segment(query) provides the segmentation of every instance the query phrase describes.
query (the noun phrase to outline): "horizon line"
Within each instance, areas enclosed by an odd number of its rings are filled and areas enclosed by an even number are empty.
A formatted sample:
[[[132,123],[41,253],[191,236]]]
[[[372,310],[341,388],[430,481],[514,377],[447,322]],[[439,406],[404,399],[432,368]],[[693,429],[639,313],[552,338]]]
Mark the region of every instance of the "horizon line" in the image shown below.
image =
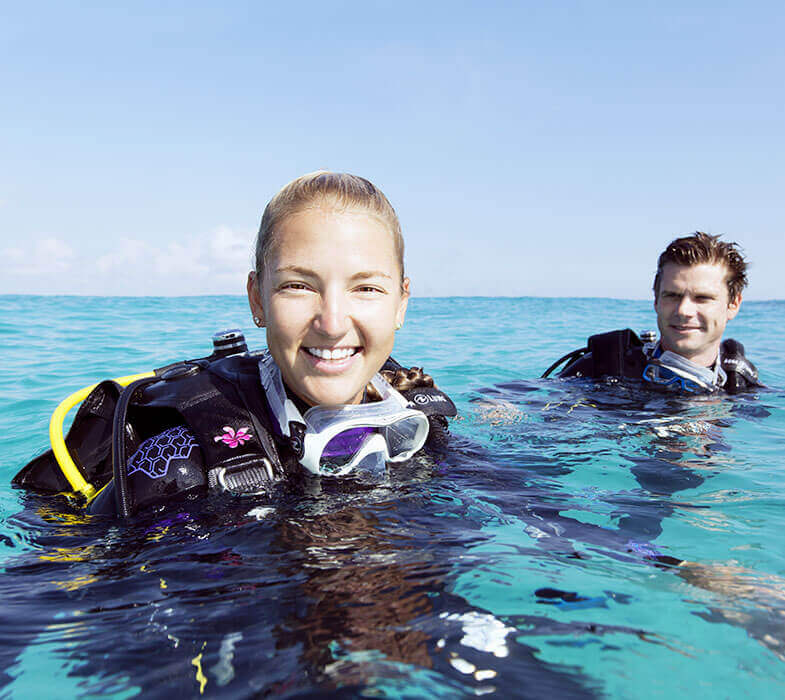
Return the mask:
[[[0,293],[0,299],[12,297],[43,298],[56,298],[60,297],[75,298],[126,299],[169,299],[208,298],[223,297],[245,299],[245,295],[241,293],[191,294],[170,295],[166,294],[145,294],[131,295],[99,294],[57,293]],[[562,295],[539,295],[525,294],[521,295],[507,294],[479,294],[469,295],[458,294],[454,295],[412,295],[409,299],[561,299],[594,300],[639,301],[652,301],[652,297],[588,296]],[[753,298],[742,300],[748,303],[773,302],[785,301],[785,298]]]

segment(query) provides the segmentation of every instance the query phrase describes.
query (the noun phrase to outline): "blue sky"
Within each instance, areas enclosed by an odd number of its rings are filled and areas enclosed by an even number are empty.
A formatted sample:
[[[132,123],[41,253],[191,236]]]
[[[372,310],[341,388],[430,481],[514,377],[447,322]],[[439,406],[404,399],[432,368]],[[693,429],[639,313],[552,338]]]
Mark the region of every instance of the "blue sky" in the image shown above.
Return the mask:
[[[242,293],[255,231],[266,201],[289,179],[320,167],[366,175],[384,190],[400,214],[407,243],[407,268],[416,295],[500,295],[648,297],[657,254],[674,236],[700,228],[741,242],[752,263],[748,299],[784,298],[780,269],[785,258],[785,51],[785,4],[780,2],[296,3],[223,2],[45,3],[4,4],[0,26],[0,293],[151,294]]]

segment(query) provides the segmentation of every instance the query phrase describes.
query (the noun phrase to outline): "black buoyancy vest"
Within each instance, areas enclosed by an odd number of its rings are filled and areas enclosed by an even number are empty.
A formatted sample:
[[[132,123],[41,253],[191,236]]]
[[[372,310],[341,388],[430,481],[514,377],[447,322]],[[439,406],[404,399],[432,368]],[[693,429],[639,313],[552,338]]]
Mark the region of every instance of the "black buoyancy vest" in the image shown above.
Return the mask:
[[[267,460],[271,462],[276,478],[283,477],[283,466],[279,457],[279,450],[273,439],[269,410],[261,392],[257,357],[246,354],[222,358],[208,363],[204,366],[184,364],[184,370],[179,376],[165,375],[163,379],[145,387],[132,399],[128,414],[128,422],[135,432],[134,440],[136,444],[174,425],[186,424],[201,447],[205,463],[211,469],[226,467],[238,467]],[[223,434],[235,434],[241,429],[251,439],[235,442],[221,440]]]
[[[218,359],[207,358],[178,363],[156,371],[157,378],[133,391],[123,423],[125,452],[129,457],[147,439],[169,428],[185,425],[194,436],[203,454],[204,473],[195,473],[191,465],[175,480],[135,479],[138,493],[134,499],[139,504],[157,499],[162,495],[214,484],[218,481],[229,490],[251,490],[262,478],[267,482],[283,478],[285,471],[272,431],[267,406],[259,387],[258,360],[251,355],[235,355]],[[99,384],[81,404],[65,440],[69,453],[82,477],[98,491],[112,480],[113,423],[123,389],[111,380]],[[72,489],[52,452],[48,451],[29,462],[13,479],[14,485],[42,493],[71,493]],[[220,439],[227,434],[236,434],[241,428],[245,439],[235,441]]]
[[[559,377],[582,377],[597,378],[605,376],[641,379],[648,359],[644,350],[644,344],[631,329],[622,329],[591,336],[587,342],[587,347],[558,374]],[[732,395],[748,389],[764,387],[759,381],[757,369],[744,355],[744,346],[733,338],[722,341],[720,354],[722,367],[728,377],[723,389]]]
[[[185,425],[194,436],[203,454],[204,474],[189,473],[174,483],[143,481],[150,489],[164,487],[167,493],[138,494],[136,505],[196,487],[222,485],[226,490],[251,492],[262,483],[279,480],[296,467],[296,460],[286,441],[273,428],[269,409],[261,389],[257,355],[243,354],[216,359],[208,358],[174,364],[156,372],[157,378],[133,391],[127,411],[122,438],[129,457],[146,440],[169,428]],[[106,380],[98,385],[80,406],[65,441],[69,451],[84,479],[99,489],[112,480],[112,424],[122,387]],[[18,486],[43,493],[71,492],[71,487],[50,450],[27,464],[12,481]],[[457,411],[449,397],[434,387],[418,387],[402,393],[412,406],[424,412],[430,420],[445,416],[455,416]],[[390,358],[383,369],[402,369],[399,364]],[[242,440],[223,439],[241,432],[246,437]]]
[[[559,377],[582,376],[596,378],[604,376],[637,378],[641,378],[645,365],[646,357],[643,351],[643,343],[631,329],[623,329],[590,336],[583,354],[569,364],[559,373]]]

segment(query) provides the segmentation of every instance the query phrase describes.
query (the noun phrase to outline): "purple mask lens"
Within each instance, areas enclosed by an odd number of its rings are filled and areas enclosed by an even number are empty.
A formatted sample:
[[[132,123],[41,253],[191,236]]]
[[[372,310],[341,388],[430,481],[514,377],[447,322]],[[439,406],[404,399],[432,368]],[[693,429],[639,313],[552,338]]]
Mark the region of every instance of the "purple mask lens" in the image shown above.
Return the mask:
[[[323,458],[331,459],[343,457],[350,457],[356,454],[369,435],[375,432],[374,428],[366,427],[358,427],[341,432],[331,439],[325,447],[322,453]]]

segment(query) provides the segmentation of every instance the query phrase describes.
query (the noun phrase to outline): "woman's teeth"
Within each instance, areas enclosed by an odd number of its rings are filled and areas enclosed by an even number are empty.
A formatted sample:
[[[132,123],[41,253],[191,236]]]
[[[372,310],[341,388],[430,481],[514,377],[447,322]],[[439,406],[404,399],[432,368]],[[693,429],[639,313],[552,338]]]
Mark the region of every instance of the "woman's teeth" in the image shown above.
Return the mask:
[[[355,354],[357,348],[337,348],[332,350],[325,348],[312,348],[306,348],[307,352],[314,356],[324,360],[338,360],[345,359]]]

